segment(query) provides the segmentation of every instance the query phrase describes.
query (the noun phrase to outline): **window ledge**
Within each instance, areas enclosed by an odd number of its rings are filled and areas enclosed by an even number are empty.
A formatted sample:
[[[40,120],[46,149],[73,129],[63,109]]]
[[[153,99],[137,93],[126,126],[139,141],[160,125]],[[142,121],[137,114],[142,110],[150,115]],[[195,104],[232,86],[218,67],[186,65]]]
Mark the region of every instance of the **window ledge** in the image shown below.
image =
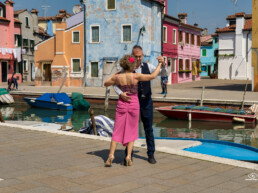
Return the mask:
[[[80,44],[80,42],[72,42],[72,44]]]
[[[127,43],[132,43],[132,41],[127,41],[129,42],[122,42],[120,43],[127,44],[125,43],[129,44]],[[164,41],[164,43],[165,43],[165,42]]]
[[[88,42],[91,44],[100,44],[102,42]]]

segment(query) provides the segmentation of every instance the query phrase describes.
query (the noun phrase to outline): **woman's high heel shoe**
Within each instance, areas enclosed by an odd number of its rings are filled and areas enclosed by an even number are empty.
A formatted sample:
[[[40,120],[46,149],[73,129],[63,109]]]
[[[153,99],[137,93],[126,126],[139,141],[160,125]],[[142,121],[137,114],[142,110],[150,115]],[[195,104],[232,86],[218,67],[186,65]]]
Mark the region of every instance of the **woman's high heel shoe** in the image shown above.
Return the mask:
[[[105,163],[105,167],[111,167],[112,165],[112,161],[114,160],[114,156],[109,156],[109,157]]]
[[[126,166],[132,166],[133,162],[132,163],[132,159],[128,158],[125,159],[126,163]]]

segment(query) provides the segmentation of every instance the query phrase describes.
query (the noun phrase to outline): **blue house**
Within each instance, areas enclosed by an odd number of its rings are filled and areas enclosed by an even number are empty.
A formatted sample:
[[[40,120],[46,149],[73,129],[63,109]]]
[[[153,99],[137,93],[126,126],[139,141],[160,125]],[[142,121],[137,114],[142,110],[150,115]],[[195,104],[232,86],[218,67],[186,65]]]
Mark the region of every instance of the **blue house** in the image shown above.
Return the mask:
[[[209,76],[215,72],[217,71],[217,59],[218,45],[217,38],[216,36],[208,35],[203,35],[201,38],[201,70],[202,68],[201,76]]]
[[[134,45],[139,45],[143,47],[145,61],[157,65],[156,57],[161,54],[162,46],[161,42],[162,22],[162,14],[163,4],[156,0],[132,0],[128,1],[120,0],[87,0],[87,15],[86,19],[87,23],[86,25],[87,33],[87,49],[86,61],[87,65],[86,70],[87,73],[86,86],[102,86],[104,81],[111,75],[117,71],[120,68],[119,61],[122,56],[126,54],[130,54]]]

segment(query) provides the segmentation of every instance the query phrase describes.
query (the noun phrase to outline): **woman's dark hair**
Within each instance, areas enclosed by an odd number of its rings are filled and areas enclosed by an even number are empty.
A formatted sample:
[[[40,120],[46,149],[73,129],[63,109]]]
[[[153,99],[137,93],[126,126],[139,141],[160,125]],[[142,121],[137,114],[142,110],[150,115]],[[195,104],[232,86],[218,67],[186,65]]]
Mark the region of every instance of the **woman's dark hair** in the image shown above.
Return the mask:
[[[127,55],[123,56],[120,60],[120,62],[119,62],[121,67],[125,70],[132,71],[136,66],[136,59],[131,55]]]

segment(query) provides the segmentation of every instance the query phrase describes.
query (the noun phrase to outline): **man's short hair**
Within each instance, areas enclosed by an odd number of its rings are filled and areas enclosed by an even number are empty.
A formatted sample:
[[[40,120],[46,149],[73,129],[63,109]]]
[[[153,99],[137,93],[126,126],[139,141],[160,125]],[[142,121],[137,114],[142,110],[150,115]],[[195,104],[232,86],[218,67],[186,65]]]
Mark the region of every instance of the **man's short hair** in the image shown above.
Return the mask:
[[[135,45],[132,50],[137,49],[143,50],[141,46],[137,45]]]

